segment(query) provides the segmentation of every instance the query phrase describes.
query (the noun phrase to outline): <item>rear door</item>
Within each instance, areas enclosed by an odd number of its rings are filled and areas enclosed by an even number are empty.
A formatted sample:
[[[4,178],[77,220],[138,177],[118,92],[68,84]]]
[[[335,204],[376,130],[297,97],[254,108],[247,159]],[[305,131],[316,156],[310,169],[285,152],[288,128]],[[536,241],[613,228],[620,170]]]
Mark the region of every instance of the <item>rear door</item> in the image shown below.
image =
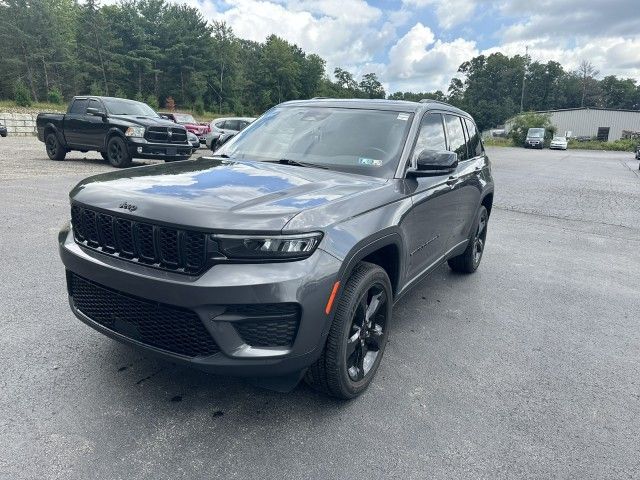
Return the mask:
[[[74,146],[85,146],[84,131],[84,119],[89,100],[85,98],[78,98],[73,100],[68,112],[65,116],[64,127],[64,134],[67,144]]]

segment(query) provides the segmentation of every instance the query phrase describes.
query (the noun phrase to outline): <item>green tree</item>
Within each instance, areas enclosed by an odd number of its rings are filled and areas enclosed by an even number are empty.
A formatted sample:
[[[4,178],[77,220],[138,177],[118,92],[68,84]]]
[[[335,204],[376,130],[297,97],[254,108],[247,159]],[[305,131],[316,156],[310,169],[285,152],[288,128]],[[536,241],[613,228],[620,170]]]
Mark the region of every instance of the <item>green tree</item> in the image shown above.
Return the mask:
[[[359,85],[360,90],[369,98],[385,98],[385,91],[381,83],[378,79],[375,73],[366,73],[363,77]]]
[[[14,99],[17,105],[26,107],[32,105],[32,99],[29,90],[26,86],[22,81],[17,81],[14,86]]]

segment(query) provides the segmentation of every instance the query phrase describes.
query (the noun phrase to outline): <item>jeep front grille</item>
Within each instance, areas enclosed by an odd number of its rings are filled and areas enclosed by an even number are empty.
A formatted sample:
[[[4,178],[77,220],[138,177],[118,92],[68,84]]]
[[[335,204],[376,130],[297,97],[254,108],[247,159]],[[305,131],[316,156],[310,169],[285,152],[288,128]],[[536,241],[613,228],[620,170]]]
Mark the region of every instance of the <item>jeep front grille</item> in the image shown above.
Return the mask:
[[[99,212],[73,204],[71,210],[72,224],[75,241],[82,246],[122,259],[166,270],[189,274],[200,274],[206,266],[206,255],[207,239],[205,233],[155,225],[149,223],[136,221],[106,213]]]

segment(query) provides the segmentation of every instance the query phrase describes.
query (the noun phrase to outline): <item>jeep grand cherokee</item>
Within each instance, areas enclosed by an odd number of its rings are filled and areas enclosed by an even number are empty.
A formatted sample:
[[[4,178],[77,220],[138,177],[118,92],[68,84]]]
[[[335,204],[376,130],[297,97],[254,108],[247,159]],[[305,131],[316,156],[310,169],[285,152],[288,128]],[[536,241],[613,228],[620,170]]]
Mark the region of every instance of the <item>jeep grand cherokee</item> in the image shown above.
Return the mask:
[[[456,272],[474,273],[482,259],[493,196],[491,168],[474,121],[468,114],[449,105],[432,101],[420,102],[315,99],[289,102],[274,107],[208,158],[136,168],[94,176],[79,183],[70,193],[71,221],[59,234],[60,253],[66,268],[70,305],[79,319],[108,336],[172,360],[212,372],[257,377],[282,389],[294,387],[303,376],[312,386],[339,398],[353,398],[368,388],[379,366],[392,325],[393,303],[444,261]]]

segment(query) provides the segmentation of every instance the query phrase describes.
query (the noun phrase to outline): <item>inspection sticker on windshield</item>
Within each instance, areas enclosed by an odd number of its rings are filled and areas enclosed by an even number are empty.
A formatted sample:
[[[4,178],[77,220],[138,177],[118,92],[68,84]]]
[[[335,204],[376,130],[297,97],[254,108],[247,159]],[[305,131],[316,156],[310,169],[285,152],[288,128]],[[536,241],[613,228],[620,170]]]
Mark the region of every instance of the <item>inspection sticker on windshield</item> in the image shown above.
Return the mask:
[[[411,114],[405,113],[399,113],[397,117],[398,120],[402,120],[405,121],[409,119],[410,115]]]
[[[372,166],[378,167],[382,165],[382,160],[373,159],[361,157],[359,159],[359,164],[363,165]]]

